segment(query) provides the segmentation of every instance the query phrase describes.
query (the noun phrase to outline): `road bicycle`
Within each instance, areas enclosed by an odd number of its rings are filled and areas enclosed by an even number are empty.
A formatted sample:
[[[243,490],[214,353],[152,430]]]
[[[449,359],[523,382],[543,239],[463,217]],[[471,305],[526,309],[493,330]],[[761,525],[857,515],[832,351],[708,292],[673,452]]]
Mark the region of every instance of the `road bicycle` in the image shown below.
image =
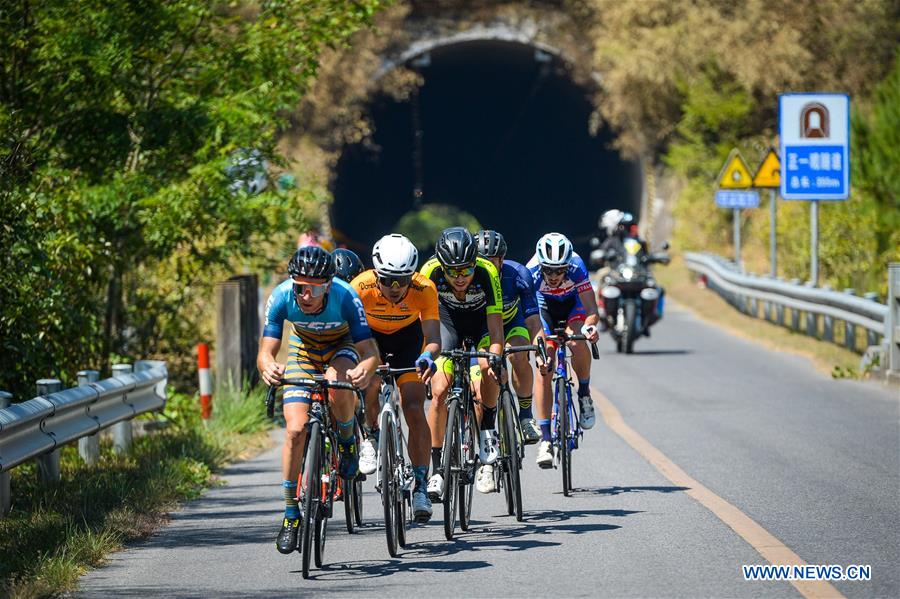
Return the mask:
[[[478,465],[479,447],[479,428],[475,412],[469,368],[470,359],[485,358],[491,361],[491,367],[500,375],[500,357],[492,353],[472,350],[474,344],[471,339],[464,339],[463,348],[440,352],[453,363],[453,381],[446,398],[448,415],[442,451],[442,472],[444,484],[442,499],[444,515],[444,532],[447,540],[452,540],[455,530],[457,513],[461,530],[467,531],[469,527],[476,469]]]
[[[417,372],[415,367],[395,369],[386,364],[378,367],[374,373],[382,378],[379,395],[380,414],[379,421],[378,463],[377,468],[376,488],[381,495],[384,512],[386,540],[390,557],[397,557],[399,548],[406,548],[406,535],[411,509],[411,497],[415,479],[411,464],[407,462],[404,451],[408,445],[403,430],[398,398],[399,394],[396,377],[406,373]]]
[[[572,453],[578,446],[583,434],[578,418],[578,413],[573,400],[573,392],[574,384],[570,374],[568,341],[588,341],[584,334],[568,334],[565,328],[556,328],[553,336],[547,336],[547,340],[556,342],[557,362],[556,369],[553,379],[553,401],[551,421],[552,441],[556,454],[556,461],[562,472],[563,494],[568,498],[572,489]],[[595,343],[590,344],[593,360],[599,359],[599,352]]]
[[[316,567],[322,567],[327,531],[327,524],[333,513],[333,504],[338,493],[338,485],[342,484],[344,491],[344,502],[358,500],[357,492],[361,490],[354,480],[342,480],[339,474],[339,458],[337,448],[338,438],[333,426],[334,420],[327,402],[328,389],[348,390],[355,393],[358,401],[362,400],[361,391],[348,382],[331,381],[320,375],[304,379],[285,379],[269,388],[266,400],[267,415],[271,418],[274,414],[275,395],[278,386],[301,386],[312,390],[306,441],[303,453],[302,466],[297,488],[301,505],[300,549],[302,556],[302,575],[304,579],[309,578],[310,560],[312,556]]]

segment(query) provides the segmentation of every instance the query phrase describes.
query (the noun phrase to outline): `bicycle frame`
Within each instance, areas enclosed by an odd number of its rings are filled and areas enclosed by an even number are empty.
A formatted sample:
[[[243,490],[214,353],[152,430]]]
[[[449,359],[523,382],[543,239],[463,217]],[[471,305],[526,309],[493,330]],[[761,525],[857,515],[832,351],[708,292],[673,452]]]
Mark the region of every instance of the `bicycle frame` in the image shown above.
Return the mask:
[[[391,433],[393,437],[393,445],[398,463],[403,465],[402,479],[404,483],[402,489],[405,499],[409,502],[414,478],[411,467],[403,458],[403,450],[408,445],[402,426],[402,422],[399,412],[399,403],[398,399],[399,393],[394,376],[388,375],[383,378],[379,393],[379,400],[381,407],[377,421],[381,423],[386,414],[392,421]],[[383,487],[385,476],[379,460],[376,473],[376,489],[380,492]],[[386,434],[382,427],[380,434]]]
[[[567,344],[563,342],[557,350],[557,364],[555,374],[552,381],[552,389],[556,390],[556,382],[561,379],[564,381],[568,412],[566,437],[571,441],[573,450],[578,447],[578,440],[583,434],[575,411],[572,392],[574,385],[569,373]],[[562,442],[559,438],[556,425],[559,409],[559,396],[554,392],[551,421],[552,441],[556,447],[562,448]]]

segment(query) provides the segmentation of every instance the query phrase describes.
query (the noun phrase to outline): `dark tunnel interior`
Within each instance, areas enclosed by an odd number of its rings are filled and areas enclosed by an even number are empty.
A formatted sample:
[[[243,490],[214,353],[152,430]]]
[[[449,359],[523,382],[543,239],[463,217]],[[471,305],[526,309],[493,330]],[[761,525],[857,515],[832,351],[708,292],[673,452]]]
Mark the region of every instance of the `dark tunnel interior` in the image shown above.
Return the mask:
[[[367,260],[372,243],[388,232],[408,210],[434,203],[452,204],[472,214],[486,227],[503,232],[509,247],[509,258],[528,261],[539,235],[554,230],[568,235],[582,255],[589,251],[589,238],[596,233],[599,214],[613,207],[639,214],[642,178],[637,164],[623,160],[611,146],[612,134],[605,127],[595,136],[589,135],[588,122],[592,108],[586,90],[572,81],[560,59],[523,44],[491,41],[462,43],[431,50],[429,63],[417,66],[425,81],[416,98],[399,102],[385,96],[374,97],[369,108],[374,128],[373,145],[356,144],[345,147],[337,165],[333,185],[332,222],[338,238]],[[423,258],[432,254],[432,248],[419,248]],[[422,189],[417,199],[414,189]]]

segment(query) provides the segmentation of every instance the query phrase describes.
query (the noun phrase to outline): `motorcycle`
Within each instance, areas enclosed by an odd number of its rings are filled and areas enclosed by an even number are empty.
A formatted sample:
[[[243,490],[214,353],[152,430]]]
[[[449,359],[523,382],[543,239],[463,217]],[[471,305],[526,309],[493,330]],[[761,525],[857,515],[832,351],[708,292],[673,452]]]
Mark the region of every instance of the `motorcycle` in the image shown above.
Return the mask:
[[[652,276],[650,269],[651,264],[669,264],[670,258],[666,252],[650,253],[645,252],[639,240],[628,237],[623,240],[624,256],[612,249],[607,250],[603,260],[611,267],[603,278],[598,295],[598,303],[604,307],[606,327],[616,343],[617,352],[631,354],[636,340],[643,335],[649,335],[649,328],[658,321],[662,314],[663,293]],[[666,250],[670,247],[666,244],[662,247]]]

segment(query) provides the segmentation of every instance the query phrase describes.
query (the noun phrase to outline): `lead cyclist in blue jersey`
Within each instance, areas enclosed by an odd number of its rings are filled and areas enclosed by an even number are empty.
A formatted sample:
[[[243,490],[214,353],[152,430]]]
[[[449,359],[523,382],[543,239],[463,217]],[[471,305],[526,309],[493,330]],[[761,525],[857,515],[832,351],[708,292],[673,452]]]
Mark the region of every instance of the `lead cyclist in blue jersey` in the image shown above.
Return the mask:
[[[288,264],[289,279],[277,286],[267,301],[265,324],[256,362],[262,378],[269,385],[278,384],[283,378],[302,379],[324,374],[330,380],[347,381],[360,388],[367,388],[378,362],[377,349],[367,322],[362,302],[350,285],[335,277],[335,266],[332,254],[320,247],[306,246],[297,250]],[[278,551],[286,554],[295,551],[300,520],[297,492],[297,483],[305,440],[311,397],[307,387],[284,386],[284,414],[286,422],[286,435],[282,453],[283,491],[285,510],[282,526],[276,541]],[[348,390],[330,390],[330,407],[337,424],[341,477],[352,478],[357,474],[358,458],[354,428],[355,396]],[[287,364],[279,364],[275,358],[280,348],[285,320],[290,322],[291,331]]]
[[[506,345],[515,346],[528,345],[544,334],[540,316],[540,310],[531,273],[523,264],[505,259],[507,246],[502,234],[492,230],[481,230],[476,236],[479,255],[487,259],[497,268],[500,278],[503,305],[502,313]],[[541,435],[533,416],[532,405],[534,386],[534,375],[526,353],[515,353],[509,357],[512,368],[512,381],[519,404],[519,417],[525,444],[532,444],[540,441]],[[487,338],[483,338],[478,348],[487,347]],[[539,366],[543,365],[538,357]],[[477,380],[481,377],[472,377]]]
[[[597,326],[599,319],[596,303],[586,266],[580,256],[574,252],[571,242],[561,233],[549,233],[540,238],[536,246],[536,252],[527,265],[532,274],[538,297],[545,333],[551,335],[556,327],[563,326],[575,333],[579,327],[590,343],[595,343],[599,337]],[[536,409],[541,435],[536,462],[541,468],[551,468],[553,459],[550,424],[552,398],[551,384],[556,365],[551,362],[546,373],[538,371],[539,383],[535,388]],[[568,343],[572,354],[572,364],[578,379],[578,393],[580,409],[579,421],[583,429],[591,429],[595,423],[595,415],[589,387],[591,358],[588,346],[583,341],[574,341]],[[555,362],[556,350],[548,343],[548,356]]]

